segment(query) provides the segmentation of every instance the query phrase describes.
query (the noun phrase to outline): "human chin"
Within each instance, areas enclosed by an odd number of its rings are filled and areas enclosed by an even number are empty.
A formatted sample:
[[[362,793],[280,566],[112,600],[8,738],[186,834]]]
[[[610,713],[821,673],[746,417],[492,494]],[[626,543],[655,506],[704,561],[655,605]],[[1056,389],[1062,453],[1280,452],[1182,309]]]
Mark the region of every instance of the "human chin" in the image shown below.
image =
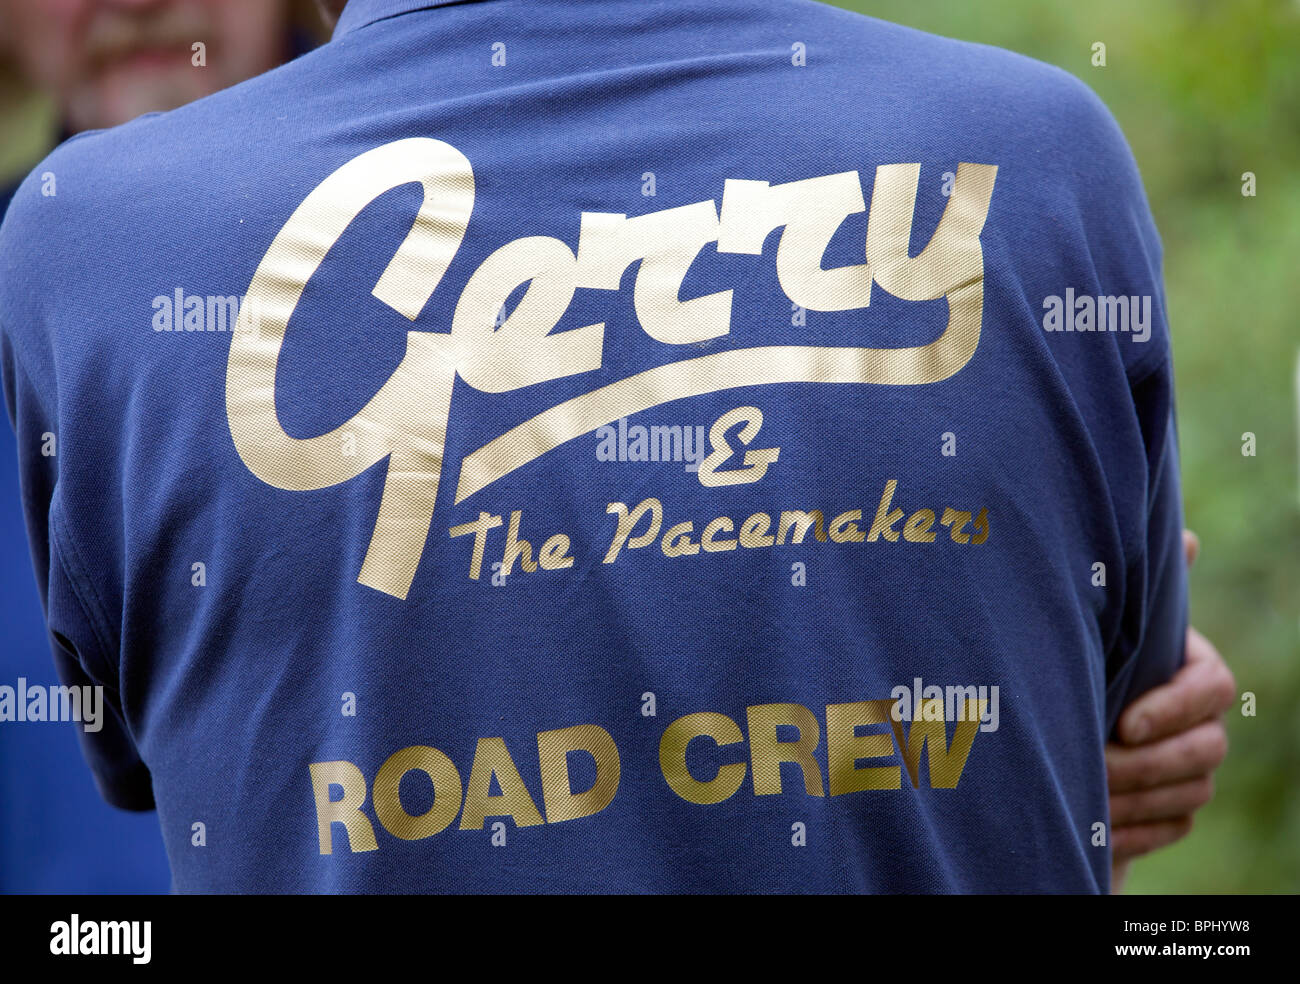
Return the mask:
[[[118,125],[145,113],[173,109],[207,93],[208,88],[195,69],[191,68],[187,59],[155,59],[133,58],[110,67],[101,73],[96,84],[101,119],[94,124],[102,127]]]

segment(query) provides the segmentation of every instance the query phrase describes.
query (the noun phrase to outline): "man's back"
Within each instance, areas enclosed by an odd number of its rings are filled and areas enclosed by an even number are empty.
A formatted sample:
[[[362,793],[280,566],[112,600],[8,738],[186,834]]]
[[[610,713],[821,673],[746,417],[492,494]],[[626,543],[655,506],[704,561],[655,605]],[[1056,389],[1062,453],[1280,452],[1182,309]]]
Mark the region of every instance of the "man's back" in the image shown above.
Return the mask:
[[[65,679],[107,683],[124,722],[85,740],[105,792],[126,806],[156,803],[180,891],[694,890],[1097,891],[1108,882],[1102,742],[1123,703],[1175,667],[1184,619],[1169,353],[1155,236],[1131,157],[1100,103],[1071,77],[1014,55],[919,34],[812,3],[486,2],[442,5],[352,0],[332,44],[279,70],[180,110],[65,144],[24,185],[4,226],[0,290],[6,381],[24,455],[24,487],[53,629],[80,655],[60,657]]]

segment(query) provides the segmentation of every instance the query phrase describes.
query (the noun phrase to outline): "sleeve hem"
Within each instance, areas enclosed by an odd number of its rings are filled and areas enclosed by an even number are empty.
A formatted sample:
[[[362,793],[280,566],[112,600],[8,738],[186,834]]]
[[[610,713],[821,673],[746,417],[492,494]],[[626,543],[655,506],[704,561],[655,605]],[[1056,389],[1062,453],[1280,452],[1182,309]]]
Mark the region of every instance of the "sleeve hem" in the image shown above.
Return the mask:
[[[133,812],[148,812],[156,809],[152,786],[151,774],[142,766],[127,773],[110,777],[92,769],[92,774],[97,788],[104,801],[116,808]]]

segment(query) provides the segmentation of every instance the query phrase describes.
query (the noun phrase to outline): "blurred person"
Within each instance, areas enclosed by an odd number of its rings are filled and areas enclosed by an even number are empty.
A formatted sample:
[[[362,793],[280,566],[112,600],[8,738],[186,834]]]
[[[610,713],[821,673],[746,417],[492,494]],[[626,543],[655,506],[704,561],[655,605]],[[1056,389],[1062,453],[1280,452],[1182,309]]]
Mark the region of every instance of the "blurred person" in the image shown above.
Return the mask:
[[[30,81],[54,96],[68,132],[117,126],[143,114],[172,109],[266,71],[288,59],[291,55],[289,4],[264,0],[3,0],[0,4],[0,35]]]
[[[26,83],[51,98],[63,139],[81,130],[107,129],[143,114],[168,110],[270,69],[311,47],[310,22],[291,16],[290,3],[261,0],[0,0],[0,54]],[[112,809],[97,795],[79,759],[76,739],[67,724],[0,725],[0,892],[166,892],[170,876],[155,817]],[[21,511],[13,431],[0,427],[0,621],[6,640],[0,651],[0,685],[16,687],[19,680],[36,685],[53,679],[49,642],[31,579],[31,565]],[[0,215],[18,184],[0,179]]]
[[[23,80],[53,100],[62,140],[80,131],[114,127],[143,114],[167,111],[266,71],[313,48],[322,26],[314,4],[297,0],[0,0],[0,56],[10,62]],[[12,195],[13,186],[0,181],[0,206]]]
[[[1134,809],[1128,810],[1127,814],[1123,814],[1127,820],[1131,823],[1137,824],[1146,820],[1152,819],[1154,815],[1159,814],[1157,820],[1165,819],[1169,815],[1169,811],[1174,807],[1169,805],[1176,800],[1182,804],[1183,799],[1166,799],[1164,809],[1150,810],[1138,809],[1138,806]],[[387,17],[394,13],[405,13],[418,6],[437,6],[437,4],[425,4],[387,5],[391,10],[385,8],[381,5],[377,5],[359,4],[365,6],[378,6],[378,8],[387,10]],[[373,19],[364,19],[369,15],[364,12],[358,15],[359,23],[363,23],[363,25],[368,25],[377,21],[380,21],[381,17],[373,17]],[[1176,675],[1173,681],[1165,685],[1168,688],[1177,688],[1180,686],[1178,677]],[[1157,774],[1153,772],[1148,772],[1147,777],[1148,785],[1151,785],[1151,778]],[[78,660],[82,661],[82,668],[85,668],[85,656],[78,656]],[[352,838],[352,827],[348,824],[348,838]],[[1136,737],[1136,733],[1130,735],[1131,740],[1135,742],[1139,740]],[[321,811],[321,802],[317,800],[317,810]],[[1195,809],[1195,805],[1187,806],[1188,811]],[[1192,722],[1188,720],[1187,727],[1191,727]],[[322,844],[324,844],[324,833],[322,833]],[[1213,766],[1209,766],[1210,770],[1213,770]],[[1168,665],[1173,667],[1173,662]],[[144,802],[142,797],[139,802]],[[1194,685],[1196,680],[1192,680]],[[386,808],[391,810],[391,806]],[[216,878],[221,876],[212,876]]]

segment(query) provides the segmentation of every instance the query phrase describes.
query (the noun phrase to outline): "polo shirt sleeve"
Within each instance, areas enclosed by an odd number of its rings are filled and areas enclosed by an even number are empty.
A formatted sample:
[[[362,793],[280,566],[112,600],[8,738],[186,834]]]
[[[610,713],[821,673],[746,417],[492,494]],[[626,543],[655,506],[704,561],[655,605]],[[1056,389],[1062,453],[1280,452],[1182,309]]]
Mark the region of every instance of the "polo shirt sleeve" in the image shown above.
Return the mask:
[[[1183,662],[1188,614],[1186,566],[1182,542],[1183,517],[1171,362],[1168,358],[1131,386],[1133,403],[1146,451],[1147,478],[1143,533],[1132,547],[1125,578],[1126,592],[1117,640],[1107,659],[1107,733],[1113,735],[1120,713],[1140,695],[1171,678]]]
[[[1186,568],[1182,545],[1183,520],[1175,407],[1174,364],[1163,278],[1163,249],[1136,161],[1116,120],[1095,93],[1074,79],[1076,97],[1070,104],[1067,154],[1077,182],[1079,228],[1084,242],[1071,273],[1103,294],[1143,299],[1151,305],[1147,339],[1116,332],[1071,337],[1076,346],[1084,339],[1104,372],[1085,379],[1101,396],[1090,401],[1090,426],[1109,473],[1113,510],[1123,547],[1122,587],[1106,616],[1106,730],[1111,736],[1123,709],[1144,692],[1170,679],[1182,664],[1188,613]],[[1106,343],[1114,347],[1109,360],[1102,350]]]
[[[17,438],[20,491],[32,559],[57,675],[64,686],[102,686],[102,711],[97,730],[87,731],[81,722],[73,725],[102,797],[112,805],[128,810],[150,810],[154,805],[150,775],[134,743],[122,709],[116,657],[111,650],[108,616],[95,594],[93,571],[86,570],[63,522],[59,463],[65,450],[60,444],[60,415],[69,411],[59,405],[59,390],[54,357],[38,332],[10,323],[20,305],[12,303],[23,285],[6,281],[0,289],[0,366],[8,416]],[[23,233],[11,213],[0,233],[0,250],[14,249],[15,238]]]

